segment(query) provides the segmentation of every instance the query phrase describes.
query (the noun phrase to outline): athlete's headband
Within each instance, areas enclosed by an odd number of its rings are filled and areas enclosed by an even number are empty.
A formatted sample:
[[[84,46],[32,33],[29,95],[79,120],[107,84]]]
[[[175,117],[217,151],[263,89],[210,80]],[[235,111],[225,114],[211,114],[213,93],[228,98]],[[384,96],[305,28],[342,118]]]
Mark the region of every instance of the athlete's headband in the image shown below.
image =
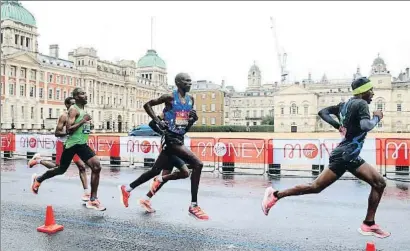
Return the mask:
[[[373,88],[373,86],[371,82],[369,82],[353,90],[353,94],[356,95],[364,93],[368,91]]]

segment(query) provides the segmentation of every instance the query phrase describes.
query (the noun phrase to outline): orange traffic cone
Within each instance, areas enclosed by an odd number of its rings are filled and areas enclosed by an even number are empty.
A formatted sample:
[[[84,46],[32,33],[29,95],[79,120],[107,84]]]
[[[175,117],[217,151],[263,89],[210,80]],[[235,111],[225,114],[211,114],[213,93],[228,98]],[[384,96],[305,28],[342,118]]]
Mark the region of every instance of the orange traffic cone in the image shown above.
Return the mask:
[[[366,249],[366,251],[376,251],[375,244],[371,242],[367,242]]]
[[[46,213],[45,224],[37,228],[37,231],[50,234],[57,233],[55,232],[61,231],[65,228],[61,225],[56,224],[55,221],[53,210],[51,205],[48,205],[46,211]]]

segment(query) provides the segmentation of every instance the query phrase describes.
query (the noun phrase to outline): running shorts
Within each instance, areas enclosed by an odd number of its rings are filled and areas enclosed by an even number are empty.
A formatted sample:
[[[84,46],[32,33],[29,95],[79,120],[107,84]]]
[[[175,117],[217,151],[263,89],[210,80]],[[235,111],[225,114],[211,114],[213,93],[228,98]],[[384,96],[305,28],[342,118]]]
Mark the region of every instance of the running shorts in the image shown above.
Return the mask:
[[[331,154],[329,160],[329,169],[333,171],[338,177],[340,177],[347,171],[354,173],[356,170],[358,168],[366,162],[361,157],[356,154],[353,156],[349,155],[349,149],[344,146],[342,146],[334,149]]]
[[[65,149],[64,142],[60,141],[57,141],[56,146],[56,158],[55,162],[57,166],[59,166],[61,161],[61,157],[64,150]],[[80,159],[80,158],[76,153],[73,158],[73,162],[77,163]]]

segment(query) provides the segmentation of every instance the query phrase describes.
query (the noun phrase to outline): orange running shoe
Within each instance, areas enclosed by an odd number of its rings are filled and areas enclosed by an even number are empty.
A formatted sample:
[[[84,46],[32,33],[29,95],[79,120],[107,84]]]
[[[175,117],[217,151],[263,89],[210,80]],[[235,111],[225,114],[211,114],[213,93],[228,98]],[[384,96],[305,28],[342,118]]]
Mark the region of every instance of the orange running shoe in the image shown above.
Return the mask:
[[[99,200],[92,200],[94,201],[89,200],[86,205],[86,207],[90,209],[94,209],[98,211],[104,211],[107,209],[103,206],[102,206]]]
[[[153,195],[155,194],[159,187],[161,183],[158,179],[157,175],[156,177],[154,177],[153,181],[152,181],[150,190]]]
[[[195,207],[190,206],[189,208],[189,212],[191,216],[195,217],[196,219],[203,220],[208,220],[209,218],[209,217],[199,206],[195,206]]]
[[[38,153],[37,153],[29,160],[28,165],[28,167],[31,168],[38,164],[37,162],[40,158],[41,160],[41,155]]]
[[[128,207],[128,201],[130,196],[130,192],[126,191],[126,186],[124,185],[122,185],[118,187],[120,191],[120,200],[122,204],[126,207]]]
[[[265,192],[261,205],[263,213],[267,216],[268,215],[271,208],[275,205],[278,200],[278,198],[273,194],[277,191],[270,186],[265,191]]]
[[[155,212],[155,208],[154,210],[151,205],[151,201],[150,200],[140,199],[139,202],[142,208],[143,207],[146,211],[146,212],[150,213],[154,213]]]
[[[38,190],[41,184],[41,183],[37,181],[37,174],[34,173],[32,176],[31,183],[31,189],[34,194],[38,194]]]
[[[366,236],[374,236],[378,238],[385,238],[390,236],[392,234],[382,229],[379,225],[375,224],[371,226],[369,226],[363,223],[359,229],[358,230],[359,233]]]

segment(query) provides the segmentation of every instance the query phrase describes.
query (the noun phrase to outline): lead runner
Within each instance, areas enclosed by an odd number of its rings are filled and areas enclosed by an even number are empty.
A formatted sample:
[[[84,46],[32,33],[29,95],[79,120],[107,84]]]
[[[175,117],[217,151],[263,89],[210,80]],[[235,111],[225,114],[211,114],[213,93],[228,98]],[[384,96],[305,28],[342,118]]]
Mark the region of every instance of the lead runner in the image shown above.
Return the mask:
[[[383,118],[383,113],[380,111],[373,112],[373,118],[370,118],[369,105],[374,95],[373,87],[369,79],[363,77],[353,81],[351,85],[353,92],[353,97],[345,103],[343,102],[337,105],[325,108],[319,112],[319,116],[325,121],[344,134],[345,136],[341,143],[332,152],[329,159],[329,167],[324,170],[314,182],[310,184],[300,185],[282,191],[278,191],[269,186],[266,190],[262,203],[262,209],[265,215],[268,215],[269,211],[277,202],[285,197],[319,193],[336,181],[348,170],[359,179],[368,183],[371,187],[371,191],[368,200],[368,207],[365,219],[358,230],[363,235],[372,235],[379,238],[385,238],[390,236],[389,232],[383,230],[380,226],[375,223],[375,215],[386,185],[382,176],[369,164],[364,161],[359,155],[363,146],[367,133],[373,129]],[[329,114],[337,116],[341,122],[335,121]]]

